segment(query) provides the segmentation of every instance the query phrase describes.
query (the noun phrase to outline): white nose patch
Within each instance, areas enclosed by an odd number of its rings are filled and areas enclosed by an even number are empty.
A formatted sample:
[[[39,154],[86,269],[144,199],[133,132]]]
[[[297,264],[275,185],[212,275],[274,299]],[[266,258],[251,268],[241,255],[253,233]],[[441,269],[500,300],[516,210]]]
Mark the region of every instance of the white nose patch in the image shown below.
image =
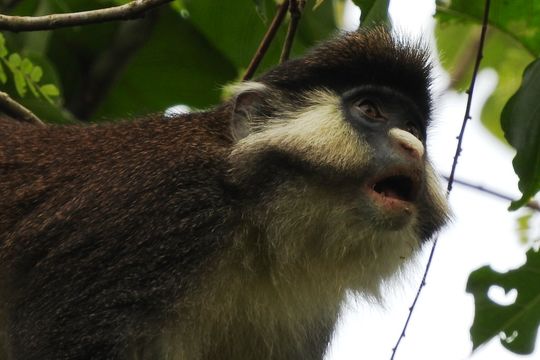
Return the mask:
[[[393,128],[389,130],[389,136],[401,146],[406,150],[410,152],[414,157],[421,158],[424,154],[424,146],[420,140],[410,133],[401,129],[397,128]]]

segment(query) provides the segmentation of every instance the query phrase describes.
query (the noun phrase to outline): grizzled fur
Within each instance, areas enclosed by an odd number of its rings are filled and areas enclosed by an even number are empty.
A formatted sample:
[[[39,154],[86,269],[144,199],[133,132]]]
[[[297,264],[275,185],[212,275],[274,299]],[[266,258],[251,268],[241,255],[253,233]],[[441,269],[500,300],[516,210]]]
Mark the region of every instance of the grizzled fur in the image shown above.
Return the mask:
[[[8,344],[18,359],[109,358],[125,353],[130,344],[141,339],[151,340],[160,329],[155,326],[168,317],[174,303],[190,291],[203,269],[211,267],[207,260],[227,244],[223,226],[231,207],[224,185],[226,156],[231,144],[226,113],[218,111],[169,119],[160,116],[110,125],[36,128],[26,125],[0,127],[0,277],[4,315],[7,322]]]
[[[290,61],[262,76],[259,80],[266,84],[291,91],[305,91],[306,89],[324,87],[340,91],[362,84],[383,85],[407,94],[416,101],[421,112],[426,119],[430,119],[431,107],[431,97],[430,92],[431,80],[431,64],[428,51],[421,43],[411,44],[408,40],[396,38],[387,31],[377,28],[370,31],[358,32],[352,32],[333,41],[326,42],[315,48],[305,57]]]
[[[401,268],[402,264],[446,221],[446,203],[440,195],[429,163],[418,216],[403,232],[376,230],[377,219],[358,219],[361,209],[355,199],[360,184],[348,182],[350,175],[370,161],[370,152],[342,120],[339,93],[358,84],[382,85],[410,95],[428,122],[430,113],[429,65],[425,51],[395,40],[383,29],[360,33],[350,33],[321,45],[303,58],[276,67],[252,84],[244,84],[233,99],[209,111],[167,117],[160,115],[103,125],[35,127],[0,118],[0,349],[8,359],[322,359],[329,341],[347,288],[362,294],[376,294],[379,284]],[[239,137],[232,130],[238,117],[247,134]],[[239,105],[243,95],[255,92],[254,104]],[[325,140],[319,144],[313,136],[320,134]],[[326,121],[338,133],[327,132]]]

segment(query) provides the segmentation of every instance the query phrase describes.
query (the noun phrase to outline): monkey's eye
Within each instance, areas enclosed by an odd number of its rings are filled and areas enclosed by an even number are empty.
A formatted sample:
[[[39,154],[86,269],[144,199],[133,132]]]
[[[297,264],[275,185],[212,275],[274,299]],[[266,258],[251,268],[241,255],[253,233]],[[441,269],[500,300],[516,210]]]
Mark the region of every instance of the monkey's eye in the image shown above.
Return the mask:
[[[361,99],[356,102],[354,106],[361,114],[368,117],[372,119],[382,119],[383,117],[380,111],[378,106],[372,101],[367,99]]]
[[[422,132],[416,124],[410,121],[406,123],[405,127],[405,131],[409,132],[410,133],[417,138],[422,141],[423,140],[423,136]]]

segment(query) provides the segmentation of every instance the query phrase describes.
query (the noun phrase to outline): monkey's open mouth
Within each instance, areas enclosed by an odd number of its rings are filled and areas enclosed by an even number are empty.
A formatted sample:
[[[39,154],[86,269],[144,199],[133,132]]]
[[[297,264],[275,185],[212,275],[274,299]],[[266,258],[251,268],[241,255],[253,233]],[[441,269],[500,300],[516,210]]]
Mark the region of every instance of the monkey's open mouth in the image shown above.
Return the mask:
[[[381,178],[372,183],[370,187],[373,193],[386,200],[396,200],[406,202],[414,202],[418,195],[418,181],[412,176],[402,174],[394,175]]]

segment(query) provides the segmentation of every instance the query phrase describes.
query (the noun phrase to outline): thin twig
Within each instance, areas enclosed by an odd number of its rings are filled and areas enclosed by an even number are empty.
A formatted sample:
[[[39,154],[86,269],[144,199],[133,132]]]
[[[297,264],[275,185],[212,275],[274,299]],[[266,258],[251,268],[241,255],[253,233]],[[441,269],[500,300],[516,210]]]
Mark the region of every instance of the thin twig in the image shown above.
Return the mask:
[[[6,93],[0,91],[0,110],[9,116],[17,120],[20,120],[37,125],[44,126],[45,124],[34,114],[28,109],[14,100]]]
[[[15,31],[13,32],[24,31],[32,31],[58,29],[58,28],[91,24],[100,23],[117,20],[124,20],[137,18],[143,16],[146,11],[172,1],[173,0],[135,0],[126,4],[118,6],[95,10],[78,12],[72,13],[56,14],[32,17],[33,16],[16,16],[0,15],[0,30]]]
[[[467,123],[471,119],[470,112],[472,101],[472,97],[477,76],[479,69],[480,63],[483,57],[483,48],[487,30],[487,26],[490,3],[490,0],[486,0],[485,10],[484,15],[479,45],[478,46],[478,51],[474,68],[469,88],[466,92],[468,95],[465,113],[460,132],[458,136],[458,142],[455,153],[450,175],[448,180],[447,193],[451,192],[458,160],[459,157],[462,151],[462,144]]]
[[[291,16],[285,41],[283,46],[282,51],[280,58],[280,64],[289,59],[290,54],[295,35],[296,33],[303,9],[305,5],[305,0],[290,0],[290,9],[289,11]]]
[[[485,4],[482,27],[476,60],[469,88],[467,91],[468,96],[467,103],[460,133],[459,132],[458,141],[450,175],[448,179],[447,196],[448,197],[452,189],[458,159],[461,153],[464,134],[467,122],[471,119],[470,112],[474,88],[479,69],[480,62],[483,57],[483,50],[486,34],[488,22],[490,5],[490,0],[485,0]],[[431,265],[439,237],[435,237],[431,249],[423,276],[412,304],[409,308],[409,312],[401,333],[395,345],[392,350],[392,354],[390,360],[394,359],[401,341],[405,336],[409,323],[422,290],[426,284],[426,279]]]
[[[280,6],[261,42],[244,75],[242,80],[247,80],[251,79],[263,58],[267,51],[276,34],[279,27],[282,23],[286,15],[287,11],[289,7],[290,0],[284,0]]]
[[[473,184],[466,181],[454,178],[454,183],[470,188],[474,189],[479,191],[507,201],[517,201],[510,196],[503,194],[499,192],[485,187],[481,185]],[[524,205],[532,209],[540,212],[540,205],[535,201],[531,201]],[[448,182],[450,177],[445,176],[444,177]]]

